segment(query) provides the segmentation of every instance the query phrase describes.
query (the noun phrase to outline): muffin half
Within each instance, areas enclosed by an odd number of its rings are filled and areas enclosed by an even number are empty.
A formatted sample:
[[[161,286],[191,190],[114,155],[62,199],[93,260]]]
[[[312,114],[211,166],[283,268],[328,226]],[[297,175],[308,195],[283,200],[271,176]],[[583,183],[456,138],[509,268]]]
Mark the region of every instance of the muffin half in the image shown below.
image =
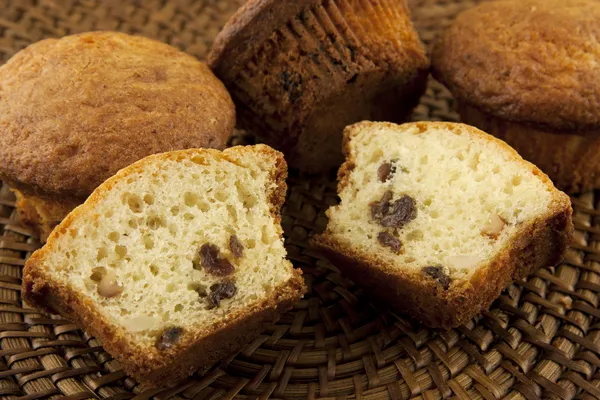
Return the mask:
[[[432,55],[433,75],[448,87],[459,103],[459,111],[464,122],[474,125],[503,139],[523,156],[546,172],[558,187],[570,193],[600,188],[600,53],[600,45],[597,39],[600,35],[600,3],[593,0],[505,0],[484,3],[462,13],[436,43]]]
[[[240,123],[260,136],[268,143],[285,152],[289,163],[293,166],[312,172],[323,171],[342,162],[341,144],[342,130],[346,125],[363,119],[397,121],[403,120],[417,103],[424,89],[428,66],[424,48],[410,22],[409,13],[404,1],[381,0],[373,1],[343,0],[329,1],[251,0],[231,18],[217,38],[209,58],[209,64],[229,89],[238,108]]]
[[[102,341],[104,348],[118,360],[125,371],[146,387],[169,386],[237,351],[250,342],[301,298],[306,289],[301,272],[287,260],[282,235],[280,209],[285,199],[287,170],[283,155],[263,145],[230,148],[222,152],[208,149],[193,149],[163,153],[147,157],[123,169],[99,186],[82,206],[77,208],[54,230],[45,246],[29,258],[23,271],[23,297],[27,304],[48,312],[62,315]]]
[[[545,174],[521,157],[506,144],[469,125],[440,122],[421,122],[398,125],[365,121],[348,127],[344,132],[346,160],[339,172],[338,194],[341,201],[326,212],[329,221],[325,232],[314,237],[315,244],[323,249],[332,262],[367,292],[430,327],[447,329],[464,324],[489,307],[506,286],[540,268],[557,264],[562,259],[572,235],[571,206],[569,197],[555,188]]]

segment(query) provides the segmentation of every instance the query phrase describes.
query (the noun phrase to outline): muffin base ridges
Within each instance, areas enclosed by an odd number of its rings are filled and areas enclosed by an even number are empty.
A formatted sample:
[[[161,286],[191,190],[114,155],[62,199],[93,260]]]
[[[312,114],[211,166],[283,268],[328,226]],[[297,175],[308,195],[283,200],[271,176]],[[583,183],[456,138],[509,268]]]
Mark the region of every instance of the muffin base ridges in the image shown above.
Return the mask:
[[[290,157],[290,165],[314,172],[321,171],[340,164],[341,159],[340,142],[341,128],[362,119],[401,121],[408,115],[424,90],[427,62],[422,46],[413,30],[403,3],[383,0],[375,4],[363,1],[331,1],[306,7],[303,11],[280,26],[244,64],[238,71],[230,71],[224,79],[236,101],[241,125],[259,135],[266,142],[282,150]],[[336,107],[332,107],[337,98],[341,100]],[[337,116],[327,110],[336,108]],[[347,98],[357,98],[354,103]]]

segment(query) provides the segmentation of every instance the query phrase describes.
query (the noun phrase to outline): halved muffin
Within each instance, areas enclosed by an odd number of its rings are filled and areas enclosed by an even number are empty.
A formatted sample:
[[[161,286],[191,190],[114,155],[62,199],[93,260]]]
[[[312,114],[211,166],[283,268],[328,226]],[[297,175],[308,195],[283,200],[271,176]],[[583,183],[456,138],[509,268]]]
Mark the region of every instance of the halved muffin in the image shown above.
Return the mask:
[[[477,129],[463,124],[431,122],[412,123],[400,125],[364,122],[347,128],[345,132],[346,161],[340,170],[338,192],[342,202],[326,211],[329,219],[326,231],[314,239],[337,266],[375,296],[383,299],[430,327],[449,328],[463,324],[488,307],[511,282],[526,276],[538,268],[553,265],[560,261],[568,245],[573,228],[571,217],[572,210],[569,197],[555,188],[547,176],[501,141]]]
[[[30,257],[23,272],[23,297],[28,304],[70,319],[100,339],[108,352],[118,359],[125,371],[150,387],[167,385],[238,350],[287,310],[306,291],[301,274],[286,258],[280,223],[280,209],[285,197],[287,168],[282,155],[267,146],[232,147],[222,152],[210,149],[181,150],[147,157],[122,170],[97,188],[85,203],[77,208],[54,230],[45,246]]]

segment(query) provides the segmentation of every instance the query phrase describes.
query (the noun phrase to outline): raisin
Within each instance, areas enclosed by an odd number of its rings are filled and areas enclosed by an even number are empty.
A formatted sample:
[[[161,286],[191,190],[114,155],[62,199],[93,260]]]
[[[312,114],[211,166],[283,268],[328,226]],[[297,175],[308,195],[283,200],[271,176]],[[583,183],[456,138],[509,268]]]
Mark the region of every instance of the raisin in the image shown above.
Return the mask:
[[[444,290],[448,290],[451,282],[451,278],[445,274],[441,266],[428,266],[424,267],[422,271],[427,275],[437,281],[444,289]]]
[[[236,293],[237,289],[234,283],[230,281],[226,281],[224,282],[212,284],[210,288],[211,292],[208,298],[210,307],[214,308],[219,306],[221,300],[226,298],[228,299],[233,297]]]
[[[201,258],[202,265],[205,266],[215,264],[218,262],[219,250],[217,246],[210,244],[206,243],[201,246],[199,254],[200,254]]]
[[[160,350],[164,350],[168,349],[172,347],[176,344],[180,337],[183,332],[183,329],[179,327],[172,327],[163,331],[162,335],[158,339],[155,344],[156,348]]]
[[[385,182],[389,180],[396,172],[398,167],[397,164],[398,159],[393,159],[388,162],[382,163],[378,169],[378,177],[381,182]],[[404,167],[400,165],[400,170],[405,173],[409,171]]]
[[[372,202],[370,205],[372,218],[377,221],[380,221],[388,213],[390,205],[390,200],[392,199],[393,195],[391,191],[386,191],[379,202]]]
[[[234,272],[235,268],[228,259],[218,257],[220,252],[217,246],[207,243],[202,245],[199,252],[201,264],[207,272],[216,276],[226,276],[231,274]]]
[[[377,238],[380,244],[387,247],[390,247],[394,253],[399,254],[402,246],[402,242],[391,234],[387,232],[383,231],[378,234]]]
[[[386,162],[386,163],[381,164],[377,171],[378,177],[381,182],[386,182],[388,179],[391,173],[392,167],[391,163]]]
[[[381,219],[380,224],[385,227],[391,227],[400,228],[409,222],[415,219],[417,215],[417,211],[415,202],[413,198],[404,194],[401,198],[392,203],[387,215]]]
[[[417,214],[416,204],[413,198],[407,195],[405,195],[393,202],[391,202],[392,195],[391,191],[386,191],[382,198],[379,202],[374,202],[370,204],[372,218],[382,226],[396,228],[401,228],[406,224],[416,218]]]
[[[221,298],[220,297],[219,293],[215,293],[212,293],[208,296],[209,308],[214,308],[219,307]]]
[[[244,248],[243,246],[235,235],[231,235],[230,237],[229,244],[230,250],[234,256],[236,258],[240,258],[243,256],[243,252]]]

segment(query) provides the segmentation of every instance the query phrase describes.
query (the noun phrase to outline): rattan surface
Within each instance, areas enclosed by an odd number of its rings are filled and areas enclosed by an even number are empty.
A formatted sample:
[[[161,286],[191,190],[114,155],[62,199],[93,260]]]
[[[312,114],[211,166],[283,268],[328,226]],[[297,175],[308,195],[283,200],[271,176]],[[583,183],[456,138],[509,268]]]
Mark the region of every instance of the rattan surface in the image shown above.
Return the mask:
[[[64,319],[39,314],[23,305],[20,295],[20,276],[25,260],[39,245],[35,238],[17,223],[14,199],[6,186],[0,186],[0,398],[108,398],[287,399],[392,399],[425,398],[589,399],[600,398],[600,312],[598,308],[600,285],[600,200],[597,193],[588,193],[573,199],[577,232],[565,262],[558,267],[539,270],[529,280],[510,287],[483,316],[465,326],[446,332],[427,330],[362,296],[360,288],[345,278],[306,243],[309,236],[325,226],[324,209],[336,201],[334,180],[309,178],[291,172],[290,189],[283,220],[289,257],[296,265],[303,268],[310,292],[296,307],[245,349],[203,376],[195,376],[173,388],[142,393],[134,381],[123,374],[117,362],[102,350],[101,344]],[[28,44],[46,37],[97,29],[113,29],[155,37],[203,57],[221,25],[243,0],[187,0],[171,1],[29,0],[0,2],[0,57],[4,60]],[[426,42],[460,10],[473,5],[473,1],[413,0],[411,5],[417,26]],[[432,82],[413,119],[454,120],[451,96],[438,84]]]

